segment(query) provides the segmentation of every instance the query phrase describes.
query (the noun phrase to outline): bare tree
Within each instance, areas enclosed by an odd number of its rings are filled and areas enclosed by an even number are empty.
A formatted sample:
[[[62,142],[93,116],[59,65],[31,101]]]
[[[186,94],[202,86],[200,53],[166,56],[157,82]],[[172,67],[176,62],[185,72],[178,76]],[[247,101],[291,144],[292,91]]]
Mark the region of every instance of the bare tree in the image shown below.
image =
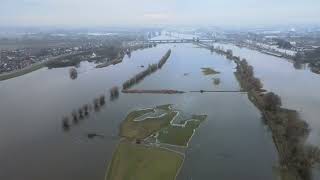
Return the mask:
[[[272,92],[270,92],[264,95],[264,104],[266,109],[272,111],[276,111],[282,104],[281,100],[279,96]]]

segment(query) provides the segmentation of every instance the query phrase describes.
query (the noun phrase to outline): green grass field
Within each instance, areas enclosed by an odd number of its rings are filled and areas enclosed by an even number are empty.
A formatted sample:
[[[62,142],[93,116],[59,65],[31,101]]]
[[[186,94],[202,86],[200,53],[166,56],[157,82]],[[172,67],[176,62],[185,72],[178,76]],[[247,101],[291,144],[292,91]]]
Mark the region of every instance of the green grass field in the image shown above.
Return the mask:
[[[171,125],[167,127],[162,129],[159,133],[158,140],[161,142],[159,143],[164,143],[169,144],[183,146],[187,146],[187,144],[192,136],[194,132],[199,126],[206,118],[206,116],[196,116],[194,115],[192,120],[188,121],[185,127]]]
[[[126,119],[121,125],[120,130],[120,136],[125,137],[130,140],[137,139],[143,139],[160,130],[160,129],[165,127],[169,125],[171,120],[176,116],[177,112],[173,111],[169,111],[169,112],[162,116],[158,118],[146,118],[145,120],[137,122],[133,121],[135,119],[132,117],[139,117],[139,115],[143,115],[145,113],[139,112],[134,112],[129,114]]]
[[[136,110],[129,113],[126,118],[125,121],[130,121],[130,122],[134,120],[134,119],[139,117],[145,114],[155,112],[155,110],[151,108],[146,109]]]
[[[132,144],[128,142],[122,141],[118,146],[114,154],[106,176],[106,180],[174,180],[183,162],[183,156],[177,153],[172,152],[164,149],[152,147],[147,147],[143,145]]]
[[[161,109],[166,111],[170,111],[171,109],[171,105],[169,104],[165,105],[161,105],[156,107],[157,109]]]

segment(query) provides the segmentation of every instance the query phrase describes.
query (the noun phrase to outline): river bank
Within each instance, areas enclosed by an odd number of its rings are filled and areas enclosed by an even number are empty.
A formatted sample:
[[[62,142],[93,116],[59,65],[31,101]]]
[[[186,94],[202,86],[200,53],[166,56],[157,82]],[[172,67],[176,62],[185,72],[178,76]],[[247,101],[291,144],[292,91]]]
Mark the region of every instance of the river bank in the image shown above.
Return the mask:
[[[286,60],[290,62],[295,66],[299,66],[306,65],[309,69],[312,72],[316,74],[320,74],[320,66],[319,59],[317,59],[319,56],[320,48],[313,50],[315,51],[298,52],[292,53],[293,51],[287,50],[283,50],[282,52],[272,49],[264,48],[259,46],[255,46],[251,44],[234,42],[229,42],[234,45],[241,48],[243,47],[259,52],[276,57]],[[287,54],[286,51],[291,52],[291,53]]]
[[[29,66],[22,69],[7,73],[3,74],[0,74],[0,81],[1,81],[17,77],[27,74],[40,69],[47,66],[51,63],[56,61],[62,58],[64,58],[70,56],[75,56],[86,52],[78,52],[80,53],[69,54],[65,54],[50,58],[51,59],[40,61],[42,62],[35,63]]]
[[[79,52],[70,54],[65,54],[50,58],[48,60],[44,60],[40,62],[35,63],[22,69],[6,73],[0,74],[0,81],[1,81],[21,76],[32,72],[40,69],[44,67],[53,68],[59,68],[71,66],[75,66],[81,62],[81,61],[88,60],[88,61],[99,60],[100,57],[92,58],[86,58],[76,57],[80,55],[88,57],[91,56],[92,52],[94,52],[94,50],[90,50],[90,51]],[[118,54],[116,58],[114,58],[110,61],[105,62],[96,66],[96,68],[101,68],[109,66],[109,65],[121,63],[126,53],[129,57],[130,56],[132,51],[141,50],[148,48],[151,48],[155,46],[154,44],[136,44],[132,46],[125,46],[120,48]],[[102,51],[103,52],[105,48],[99,48],[101,49],[97,49],[97,51]]]
[[[45,67],[45,65],[46,61],[41,61],[43,62],[36,63],[22,69],[7,73],[1,74],[0,75],[0,81],[2,81],[17,77],[24,75],[31,72],[35,71],[44,67]]]

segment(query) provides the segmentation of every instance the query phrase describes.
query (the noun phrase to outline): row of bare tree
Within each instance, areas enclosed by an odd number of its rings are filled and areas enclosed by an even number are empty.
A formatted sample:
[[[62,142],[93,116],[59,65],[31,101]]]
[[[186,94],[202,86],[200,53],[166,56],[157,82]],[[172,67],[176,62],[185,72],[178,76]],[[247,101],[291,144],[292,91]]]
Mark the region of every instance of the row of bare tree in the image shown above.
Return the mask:
[[[162,57],[158,63],[149,65],[147,69],[135,75],[135,76],[128,80],[124,82],[122,86],[124,90],[126,90],[130,88],[141,81],[146,77],[151,74],[155,72],[159,69],[163,67],[163,66],[167,61],[170,56],[171,52],[171,50],[169,49],[166,54]]]
[[[62,118],[62,124],[63,130],[68,131],[72,126],[77,124],[82,120],[89,117],[89,115],[93,112],[99,112],[101,108],[105,106],[106,101],[105,99],[105,95],[102,95],[94,99],[93,102],[90,104],[86,104],[82,106],[76,110],[72,111],[69,116],[66,116]],[[110,101],[113,101],[119,97],[119,91],[118,87],[114,87],[109,90],[110,95]]]

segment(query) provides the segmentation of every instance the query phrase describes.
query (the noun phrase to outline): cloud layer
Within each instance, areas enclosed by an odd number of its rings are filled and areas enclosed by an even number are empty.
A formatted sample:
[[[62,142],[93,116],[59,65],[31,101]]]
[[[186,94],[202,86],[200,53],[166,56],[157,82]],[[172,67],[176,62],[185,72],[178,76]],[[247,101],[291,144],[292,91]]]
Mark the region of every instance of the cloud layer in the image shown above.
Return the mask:
[[[233,0],[226,0],[222,1],[214,0],[121,0],[2,0],[0,8],[0,25],[59,25],[82,26],[88,26],[97,25],[101,26],[116,25],[157,25],[161,24],[208,25],[249,25],[303,23],[320,23],[320,13],[319,9],[320,5],[320,1],[316,0],[284,0],[280,1],[272,0],[241,0],[237,1]]]

